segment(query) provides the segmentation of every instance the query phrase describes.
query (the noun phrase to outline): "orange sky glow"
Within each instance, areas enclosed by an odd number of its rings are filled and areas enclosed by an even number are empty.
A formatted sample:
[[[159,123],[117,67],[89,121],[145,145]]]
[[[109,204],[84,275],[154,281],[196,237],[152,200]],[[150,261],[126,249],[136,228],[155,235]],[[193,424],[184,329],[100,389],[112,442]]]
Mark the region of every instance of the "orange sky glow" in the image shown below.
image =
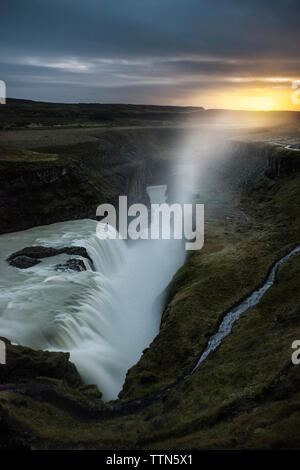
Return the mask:
[[[300,82],[292,89],[292,82],[287,83],[287,81],[283,79],[280,81],[273,83],[266,79],[267,86],[261,87],[230,87],[230,89],[219,89],[206,91],[205,94],[200,93],[190,97],[185,104],[196,106],[203,106],[209,108],[261,111],[290,110],[295,111],[300,111]]]

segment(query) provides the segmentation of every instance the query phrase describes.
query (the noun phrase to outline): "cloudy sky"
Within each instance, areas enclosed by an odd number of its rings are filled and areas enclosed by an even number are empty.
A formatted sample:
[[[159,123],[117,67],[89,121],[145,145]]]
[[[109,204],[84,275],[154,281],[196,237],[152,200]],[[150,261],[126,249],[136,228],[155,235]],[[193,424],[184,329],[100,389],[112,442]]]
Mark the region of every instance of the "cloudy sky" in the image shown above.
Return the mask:
[[[8,96],[13,97],[49,101],[74,102],[142,103],[203,106],[207,108],[263,109],[300,109],[300,105],[292,104],[292,81],[300,78],[299,50],[300,46],[300,0],[294,0],[9,0],[1,4],[0,55],[0,78],[6,82]]]

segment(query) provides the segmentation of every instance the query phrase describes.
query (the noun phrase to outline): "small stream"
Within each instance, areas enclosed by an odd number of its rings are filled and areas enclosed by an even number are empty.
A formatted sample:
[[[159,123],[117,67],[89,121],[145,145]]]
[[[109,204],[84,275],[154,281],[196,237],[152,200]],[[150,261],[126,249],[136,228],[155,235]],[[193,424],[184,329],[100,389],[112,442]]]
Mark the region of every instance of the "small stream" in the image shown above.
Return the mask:
[[[209,340],[206,348],[200,357],[196,365],[192,370],[190,376],[208,356],[219,347],[224,339],[231,331],[234,324],[241,316],[245,312],[259,303],[263,296],[274,283],[277,271],[279,266],[296,254],[300,252],[300,244],[276,262],[272,268],[263,286],[256,290],[243,301],[227,313],[222,321],[218,330]]]

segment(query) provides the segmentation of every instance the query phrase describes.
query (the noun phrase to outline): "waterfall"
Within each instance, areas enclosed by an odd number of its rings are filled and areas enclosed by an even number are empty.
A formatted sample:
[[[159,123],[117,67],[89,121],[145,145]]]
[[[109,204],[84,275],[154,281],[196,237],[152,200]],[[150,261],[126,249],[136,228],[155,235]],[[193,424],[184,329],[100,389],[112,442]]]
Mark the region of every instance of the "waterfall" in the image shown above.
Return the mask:
[[[128,242],[121,239],[102,239],[98,234],[96,221],[84,219],[58,223],[0,236],[0,288],[0,334],[16,343],[38,349],[70,352],[70,357],[85,382],[97,384],[105,401],[117,398],[124,382],[127,370],[139,360],[142,352],[151,342],[158,332],[163,305],[163,292],[171,280],[173,275],[183,262],[185,256],[181,240],[139,240]],[[87,271],[77,272],[57,272],[53,267],[68,256],[62,255],[43,259],[41,263],[25,270],[19,270],[10,266],[4,261],[10,253],[31,245],[60,246],[73,245],[84,246],[93,260],[95,272],[89,266]],[[166,185],[147,188],[152,202],[165,202]]]

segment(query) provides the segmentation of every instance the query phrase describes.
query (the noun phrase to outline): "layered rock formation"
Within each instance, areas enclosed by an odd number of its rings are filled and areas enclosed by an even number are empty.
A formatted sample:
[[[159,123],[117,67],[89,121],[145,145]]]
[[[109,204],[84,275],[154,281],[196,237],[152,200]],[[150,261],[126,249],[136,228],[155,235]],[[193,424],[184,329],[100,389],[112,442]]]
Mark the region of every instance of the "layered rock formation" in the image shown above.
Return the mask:
[[[127,195],[129,204],[135,202],[149,202],[144,188],[154,181],[164,182],[168,164],[163,157],[174,131],[170,130],[136,130],[101,132],[94,142],[90,142],[57,146],[53,143],[36,148],[33,143],[22,142],[18,145],[34,147],[34,151],[27,148],[0,146],[0,216],[1,220],[0,233],[9,232],[60,221],[82,218],[95,218],[97,205],[107,202],[112,203],[117,207],[119,195]]]

